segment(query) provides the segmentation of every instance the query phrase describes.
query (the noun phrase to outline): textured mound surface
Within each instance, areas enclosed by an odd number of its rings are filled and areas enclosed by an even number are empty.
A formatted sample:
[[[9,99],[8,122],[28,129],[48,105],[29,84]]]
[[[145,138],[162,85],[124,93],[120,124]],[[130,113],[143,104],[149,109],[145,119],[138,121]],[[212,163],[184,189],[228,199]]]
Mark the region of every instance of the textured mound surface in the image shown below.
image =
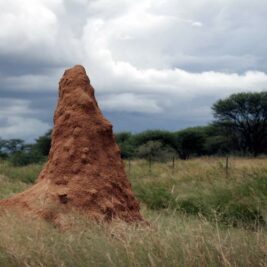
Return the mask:
[[[0,201],[0,206],[10,207],[14,206],[27,212],[39,215],[47,219],[57,222],[65,214],[74,209],[97,220],[109,220],[116,218],[131,222],[142,220],[139,210],[139,205],[134,196],[129,182],[125,173],[123,163],[120,156],[120,152],[113,135],[111,123],[104,118],[98,106],[94,95],[94,91],[83,67],[78,65],[66,70],[59,84],[59,100],[54,117],[54,127],[52,135],[52,143],[48,161],[41,172],[35,185],[29,189],[9,199]]]

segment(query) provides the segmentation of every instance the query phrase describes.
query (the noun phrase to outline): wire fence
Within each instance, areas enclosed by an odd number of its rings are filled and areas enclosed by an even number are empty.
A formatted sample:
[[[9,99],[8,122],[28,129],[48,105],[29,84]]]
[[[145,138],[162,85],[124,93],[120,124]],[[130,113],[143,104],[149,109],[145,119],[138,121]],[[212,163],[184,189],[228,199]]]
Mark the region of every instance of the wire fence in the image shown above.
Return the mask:
[[[170,167],[172,175],[174,175],[176,170],[178,167],[177,160],[178,160],[177,158],[173,156],[167,161],[164,162],[169,163],[169,167]],[[223,160],[222,165],[223,163],[223,168],[225,173],[225,177],[228,178],[229,178],[230,160],[229,156],[226,156]],[[152,157],[148,157],[150,158],[146,159],[147,165],[147,169],[149,174],[151,174],[153,171],[153,163],[160,162],[158,161],[154,161]],[[130,175],[132,170],[132,161],[136,160],[134,159],[125,159],[124,162],[125,162],[125,166],[127,169],[128,174]]]

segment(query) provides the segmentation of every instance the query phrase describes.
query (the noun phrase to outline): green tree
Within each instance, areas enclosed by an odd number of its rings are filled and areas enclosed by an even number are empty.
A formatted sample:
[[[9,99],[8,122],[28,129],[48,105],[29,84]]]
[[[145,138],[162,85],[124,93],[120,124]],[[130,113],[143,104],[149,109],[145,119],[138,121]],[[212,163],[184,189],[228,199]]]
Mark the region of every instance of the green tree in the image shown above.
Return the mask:
[[[267,142],[266,138],[267,134],[267,92],[257,92],[255,93],[242,93],[234,94],[227,98],[217,101],[212,107],[217,124],[226,132],[231,134],[231,138],[237,142],[240,149],[245,152],[249,152],[255,156],[265,151]]]
[[[129,132],[121,132],[119,133],[115,133],[115,139],[120,148],[121,152],[121,157],[124,158],[129,158],[133,157],[135,149],[132,141],[132,134]]]
[[[159,161],[167,161],[171,159],[172,159],[172,157],[176,155],[176,154],[175,150],[168,146],[164,146],[160,141],[148,141],[148,142],[138,147],[136,153],[137,157],[143,158],[148,160]]]
[[[163,146],[167,146],[175,148],[175,140],[174,135],[172,132],[160,130],[148,130],[132,136],[133,142],[135,145],[137,147],[141,145],[145,144],[149,141],[156,141],[160,142]]]
[[[6,152],[5,147],[6,141],[0,138],[0,159],[5,159],[8,157],[7,150]]]
[[[19,139],[15,139],[3,140],[1,138],[0,147],[1,145],[1,150],[3,153],[12,154],[21,151],[23,151],[25,147],[25,144],[23,140]]]
[[[36,138],[36,143],[34,145],[34,150],[39,152],[40,154],[44,156],[48,156],[50,150],[51,144],[51,136],[52,130],[50,130],[47,132],[42,136],[40,136],[37,140]]]
[[[205,136],[203,130],[202,132],[202,127],[196,127],[194,128],[189,128],[176,132],[176,148],[180,158],[185,160],[190,158],[189,157],[192,155],[198,155],[204,154],[204,150]]]
[[[205,136],[204,151],[205,155],[223,155],[228,154],[239,148],[236,146],[236,142],[232,139],[228,132],[224,131],[220,126],[215,123],[213,123],[203,127],[203,132]]]

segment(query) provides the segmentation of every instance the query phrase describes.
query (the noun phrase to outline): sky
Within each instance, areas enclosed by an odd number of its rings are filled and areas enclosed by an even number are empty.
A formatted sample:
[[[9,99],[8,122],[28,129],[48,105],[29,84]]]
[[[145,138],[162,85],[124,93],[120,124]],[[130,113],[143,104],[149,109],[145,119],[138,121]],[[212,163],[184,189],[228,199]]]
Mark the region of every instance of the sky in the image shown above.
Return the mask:
[[[58,97],[58,82],[65,69],[80,63],[85,67],[96,94],[99,105],[106,117],[112,122],[115,131],[128,131],[137,132],[149,129],[176,130],[191,126],[204,125],[213,120],[211,105],[218,100],[239,92],[254,92],[267,90],[267,0],[261,0],[93,0],[0,0],[0,137],[4,139],[13,138],[21,138],[30,142],[53,127],[53,115]]]

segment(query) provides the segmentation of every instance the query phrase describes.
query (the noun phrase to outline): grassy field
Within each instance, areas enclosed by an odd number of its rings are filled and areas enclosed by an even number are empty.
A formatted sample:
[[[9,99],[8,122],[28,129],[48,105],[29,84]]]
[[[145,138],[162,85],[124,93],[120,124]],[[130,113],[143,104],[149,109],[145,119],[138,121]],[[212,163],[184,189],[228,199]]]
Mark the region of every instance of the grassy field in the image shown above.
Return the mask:
[[[201,158],[187,161],[176,161],[174,171],[171,163],[153,163],[151,173],[147,162],[139,161],[125,162],[125,166],[130,178],[134,191],[141,203],[143,216],[151,223],[151,227],[128,225],[121,222],[114,222],[109,225],[98,225],[84,220],[76,215],[69,219],[75,220],[76,226],[67,231],[62,231],[42,221],[32,221],[26,218],[20,219],[11,214],[0,217],[0,266],[267,266],[267,159],[250,159],[230,158],[228,175],[225,171],[225,159],[219,158]],[[0,165],[0,198],[5,198],[30,186],[43,166],[37,165],[22,167],[13,167],[3,161]]]

